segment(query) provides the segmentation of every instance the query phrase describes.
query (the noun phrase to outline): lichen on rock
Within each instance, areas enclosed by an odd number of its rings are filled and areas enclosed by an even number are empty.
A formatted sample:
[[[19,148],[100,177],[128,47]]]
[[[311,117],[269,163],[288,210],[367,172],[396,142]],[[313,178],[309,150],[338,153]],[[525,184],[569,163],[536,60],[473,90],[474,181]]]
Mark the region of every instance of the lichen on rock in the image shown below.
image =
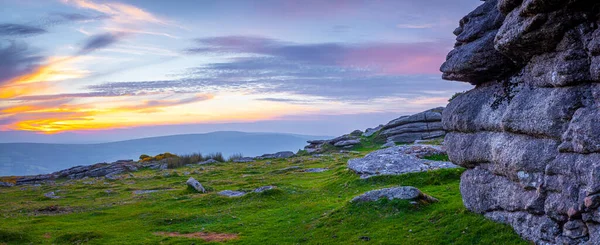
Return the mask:
[[[455,32],[458,41],[441,68],[445,79],[462,81],[477,85],[473,89],[453,99],[443,112],[442,125],[447,132],[445,143],[449,157],[454,163],[468,168],[461,178],[461,193],[466,207],[495,221],[509,224],[524,238],[539,244],[599,244],[600,234],[600,130],[600,2],[588,0],[488,0],[460,21],[460,26]]]

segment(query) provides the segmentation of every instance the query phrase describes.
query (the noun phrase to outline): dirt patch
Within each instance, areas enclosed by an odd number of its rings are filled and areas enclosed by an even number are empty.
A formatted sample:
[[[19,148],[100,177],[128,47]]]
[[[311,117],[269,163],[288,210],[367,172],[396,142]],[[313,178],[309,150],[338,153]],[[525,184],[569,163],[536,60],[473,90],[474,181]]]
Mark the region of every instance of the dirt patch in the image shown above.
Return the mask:
[[[158,235],[172,237],[183,237],[190,238],[201,239],[208,242],[222,242],[230,240],[238,239],[238,234],[214,233],[199,232],[182,234],[178,232],[156,232],[155,235]]]
[[[56,205],[53,205],[45,207],[35,210],[34,213],[34,214],[39,215],[50,215],[63,214],[72,213],[73,211],[73,209],[69,207],[61,207]]]

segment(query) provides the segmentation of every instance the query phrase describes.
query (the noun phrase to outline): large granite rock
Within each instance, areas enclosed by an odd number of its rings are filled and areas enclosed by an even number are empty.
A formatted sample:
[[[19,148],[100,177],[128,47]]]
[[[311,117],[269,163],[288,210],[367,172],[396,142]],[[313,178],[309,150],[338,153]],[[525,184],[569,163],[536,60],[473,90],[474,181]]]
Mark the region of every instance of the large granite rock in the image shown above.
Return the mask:
[[[409,116],[405,116],[392,120],[381,128],[380,135],[386,138],[388,142],[401,143],[412,143],[418,140],[423,140],[443,137],[445,134],[441,121],[442,117],[441,113],[444,109],[442,106]]]
[[[441,69],[445,79],[464,81],[475,84],[475,88],[453,99],[442,114],[442,127],[448,131],[445,140],[448,155],[454,163],[468,168],[461,178],[461,193],[466,207],[495,221],[509,224],[524,238],[539,244],[600,244],[600,20],[599,16],[600,2],[588,0],[488,0],[460,21],[460,26],[455,32],[458,42]]]
[[[350,159],[347,166],[352,170],[361,175],[361,179],[379,175],[393,175],[416,172],[421,172],[431,170],[446,168],[455,168],[457,166],[449,162],[427,160],[422,157],[446,153],[441,147],[428,145],[402,145],[388,148],[371,152],[362,158]]]

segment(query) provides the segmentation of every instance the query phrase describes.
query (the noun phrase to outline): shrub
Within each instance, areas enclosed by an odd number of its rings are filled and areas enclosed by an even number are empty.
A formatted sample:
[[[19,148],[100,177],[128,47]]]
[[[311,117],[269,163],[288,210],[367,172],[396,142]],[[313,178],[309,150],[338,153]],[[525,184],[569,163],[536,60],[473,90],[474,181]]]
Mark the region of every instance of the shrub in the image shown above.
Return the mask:
[[[453,95],[452,96],[448,101],[449,102],[450,102],[457,97],[465,93],[467,91],[462,91],[464,92],[458,92]]]
[[[144,159],[151,158],[149,155],[143,154],[141,156],[140,154],[139,160],[142,160],[143,162]]]
[[[204,160],[208,160],[211,159],[221,162],[225,162],[225,160],[221,152],[216,152],[218,153],[211,153],[206,156]]]
[[[235,160],[240,159],[244,157],[242,153],[236,153],[231,155],[230,155],[228,159],[229,162],[231,162]]]

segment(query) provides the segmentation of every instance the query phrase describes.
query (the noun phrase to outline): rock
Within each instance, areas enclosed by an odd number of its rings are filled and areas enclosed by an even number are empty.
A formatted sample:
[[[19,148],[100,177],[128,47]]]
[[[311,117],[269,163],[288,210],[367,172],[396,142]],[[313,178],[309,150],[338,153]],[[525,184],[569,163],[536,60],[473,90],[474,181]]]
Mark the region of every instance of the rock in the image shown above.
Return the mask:
[[[161,191],[159,190],[138,190],[131,192],[136,195],[139,195],[153,193]]]
[[[60,196],[56,196],[54,191],[46,193],[45,192],[44,196],[51,199],[56,199],[61,198]]]
[[[371,136],[383,128],[383,125],[380,125],[375,128],[367,128],[363,134],[361,135],[365,137],[369,137]]]
[[[8,182],[1,182],[0,180],[0,187],[10,187],[15,186],[15,184]]]
[[[259,193],[269,190],[274,189],[277,187],[275,186],[262,186],[264,187],[255,188],[257,189],[253,190],[253,192],[258,193]]]
[[[358,137],[362,135],[364,133],[360,130],[355,130],[353,131],[348,135]]]
[[[371,152],[362,158],[350,159],[347,166],[352,170],[361,175],[361,179],[379,175],[395,175],[416,172],[421,172],[438,169],[449,168],[456,168],[457,166],[450,162],[436,161],[421,159],[423,157],[436,154],[443,154],[444,152],[439,146],[423,145],[408,145],[404,146],[396,146]]]
[[[218,161],[213,159],[210,159],[197,163],[199,165],[205,165],[210,164],[221,163]]]
[[[511,225],[520,236],[537,244],[600,244],[600,130],[600,23],[597,18],[600,2],[584,0],[558,0],[554,1],[532,0],[488,0],[460,21],[460,26],[455,32],[458,42],[442,66],[443,78],[477,84],[475,88],[453,99],[442,113],[442,126],[446,131],[445,144],[449,158],[455,163],[467,169],[461,177],[460,191],[466,208],[495,221]]]
[[[298,166],[289,166],[291,167],[281,168],[283,169],[274,170],[273,173],[284,173],[292,171],[299,169],[301,168]]]
[[[243,163],[254,162],[255,160],[254,158],[248,157],[241,157],[243,158],[234,159],[233,162],[239,163]]]
[[[219,192],[216,194],[228,197],[238,197],[246,195],[246,193],[241,191],[224,190],[224,191]]]
[[[338,142],[333,145],[337,147],[353,146],[359,144],[360,144],[360,140],[347,140],[343,141],[338,141]]]
[[[381,148],[387,148],[396,146],[396,143],[392,141],[390,142],[388,142],[381,146]]]
[[[372,202],[384,198],[391,200],[399,199],[404,200],[421,200],[427,202],[437,202],[438,200],[432,197],[422,193],[419,189],[409,186],[400,186],[394,187],[381,189],[377,190],[369,191],[352,199],[351,202]]]
[[[330,170],[327,168],[308,168],[310,169],[305,169],[304,172],[317,173],[324,172]]]
[[[255,158],[258,159],[280,159],[287,158],[295,156],[295,153],[294,153],[290,151],[281,151],[283,152],[279,152],[272,154],[265,154]]]
[[[423,112],[408,116],[403,116],[393,120],[381,128],[380,135],[387,138],[387,142],[404,143],[412,143],[418,140],[430,139],[443,137],[446,134],[441,121],[442,117],[440,113],[444,110],[443,106],[438,108],[434,108]]]
[[[192,177],[190,177],[186,182],[187,185],[192,188],[196,190],[197,192],[204,193],[206,192],[205,188],[202,185],[202,184]]]

